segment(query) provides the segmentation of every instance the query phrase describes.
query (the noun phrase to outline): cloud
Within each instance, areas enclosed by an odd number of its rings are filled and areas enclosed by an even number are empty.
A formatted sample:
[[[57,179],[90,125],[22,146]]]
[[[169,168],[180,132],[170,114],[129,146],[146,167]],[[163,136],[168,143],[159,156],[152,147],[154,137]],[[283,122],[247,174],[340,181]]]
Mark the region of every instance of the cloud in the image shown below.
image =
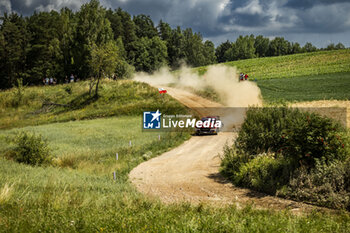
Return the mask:
[[[299,20],[298,27],[306,29],[309,32],[331,33],[347,31],[350,29],[349,20],[350,4],[346,3],[337,3],[339,4],[325,5],[317,5],[302,12],[297,13]]]
[[[64,7],[66,7],[70,8],[74,10],[78,10],[82,4],[83,4],[89,1],[87,0],[11,0],[12,9],[11,10],[20,14],[26,15],[30,15],[35,11],[45,11],[58,10]]]
[[[277,36],[294,34],[298,33],[302,36],[317,33],[325,36],[331,33],[343,34],[347,32],[350,36],[350,0],[215,0],[217,1],[209,0],[101,0],[101,4],[105,7],[115,9],[120,7],[133,15],[142,14],[150,15],[156,25],[160,19],[167,22],[173,27],[180,26],[183,28],[191,27],[194,31],[201,32],[205,38],[223,38],[227,35],[252,34],[262,34],[266,36]],[[14,11],[25,15],[29,15],[35,11],[43,11],[58,10],[63,7],[68,7],[74,10],[78,10],[81,5],[90,0],[0,0],[0,11]]]
[[[330,5],[339,3],[343,3],[350,2],[347,0],[290,0],[284,5],[287,7],[289,7],[299,9],[306,9],[311,8],[317,5]]]
[[[12,9],[10,0],[0,0],[0,12],[11,12]]]

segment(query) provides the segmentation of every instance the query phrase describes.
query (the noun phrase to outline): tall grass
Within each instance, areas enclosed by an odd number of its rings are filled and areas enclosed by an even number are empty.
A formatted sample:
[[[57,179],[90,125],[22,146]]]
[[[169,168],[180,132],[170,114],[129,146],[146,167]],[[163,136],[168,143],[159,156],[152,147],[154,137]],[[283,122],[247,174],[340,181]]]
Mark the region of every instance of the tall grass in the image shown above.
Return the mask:
[[[48,124],[55,122],[63,122],[76,120],[100,118],[112,116],[118,116],[129,115],[133,116],[140,115],[144,111],[148,111],[151,109],[158,109],[164,112],[173,113],[186,110],[183,106],[168,95],[161,97],[156,88],[151,87],[147,84],[134,82],[129,80],[114,81],[104,80],[100,88],[100,98],[96,99],[88,95],[89,87],[88,82],[81,82],[70,84],[64,84],[55,86],[33,87],[27,87],[22,90],[22,97],[20,105],[14,105],[13,102],[16,98],[16,89],[12,89],[0,92],[0,129],[4,129],[34,125]],[[69,86],[71,93],[66,91]]]
[[[166,206],[156,201],[148,200],[139,194],[126,182],[119,179],[115,181],[107,176],[100,176],[69,169],[30,167],[0,159],[0,189],[6,184],[11,184],[13,188],[11,198],[0,206],[0,232],[36,232],[40,231],[47,232],[57,231],[64,232],[219,232],[346,232],[350,225],[350,217],[346,214],[332,215],[324,213],[313,213],[308,216],[294,216],[287,211],[276,212],[257,210],[249,206],[241,210],[233,206],[218,208],[206,205],[192,206],[186,203]]]
[[[122,170],[124,173],[129,171],[130,164],[137,164],[145,159],[141,156],[147,153],[152,155],[146,157],[152,157],[188,138],[190,134],[185,132],[176,134],[177,133],[161,132],[157,133],[151,132],[142,132],[142,121],[141,117],[132,116],[128,117],[120,117],[59,123],[37,126],[30,126],[19,129],[4,130],[0,132],[0,152],[4,153],[14,146],[9,144],[7,139],[15,136],[18,131],[28,131],[42,136],[47,140],[55,158],[53,163],[58,166],[76,168],[87,171],[105,174],[111,173],[113,169]],[[116,153],[118,153],[119,160],[116,164]]]

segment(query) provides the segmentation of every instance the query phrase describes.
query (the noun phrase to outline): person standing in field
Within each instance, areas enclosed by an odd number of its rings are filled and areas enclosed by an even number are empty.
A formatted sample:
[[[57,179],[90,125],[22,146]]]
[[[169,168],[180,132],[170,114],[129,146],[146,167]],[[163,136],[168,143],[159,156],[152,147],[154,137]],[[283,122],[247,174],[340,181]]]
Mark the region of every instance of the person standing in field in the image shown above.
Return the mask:
[[[244,77],[244,74],[242,73],[240,73],[239,77],[239,81],[243,81]]]
[[[70,77],[70,82],[73,83],[74,81],[74,75],[72,73]]]
[[[244,80],[248,80],[248,76],[249,78],[248,74],[245,74],[244,78],[246,79]]]

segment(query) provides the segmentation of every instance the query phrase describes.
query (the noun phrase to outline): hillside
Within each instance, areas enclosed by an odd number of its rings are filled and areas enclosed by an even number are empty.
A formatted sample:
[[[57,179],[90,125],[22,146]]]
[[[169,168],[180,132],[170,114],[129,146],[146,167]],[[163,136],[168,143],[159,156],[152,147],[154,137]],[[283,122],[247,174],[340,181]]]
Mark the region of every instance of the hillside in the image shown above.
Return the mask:
[[[169,96],[160,96],[156,88],[151,87],[144,83],[139,83],[128,80],[112,81],[104,80],[100,88],[100,98],[96,99],[89,95],[89,81],[49,86],[25,87],[21,89],[15,88],[5,91],[0,92],[0,129],[6,129],[16,127],[21,127],[31,125],[38,125],[56,122],[64,122],[74,120],[90,119],[124,115],[139,116],[144,110],[155,109],[165,110],[170,113],[179,110],[184,110],[183,106]]]
[[[252,80],[256,79],[258,80],[280,78],[289,78],[301,76],[324,74],[347,72],[350,72],[350,49],[343,49],[345,50],[323,51],[310,53],[306,53],[283,56],[259,58],[235,61],[226,63],[224,63],[230,66],[234,66],[238,68],[239,72],[247,73]],[[196,69],[201,73],[205,73],[206,67],[201,67]]]
[[[265,102],[275,102],[286,101],[290,102],[299,101],[330,100],[350,100],[350,72],[345,72],[343,73],[336,73],[302,76],[294,78],[282,78],[259,80],[257,83],[262,93]]]
[[[294,102],[320,100],[350,100],[350,49],[343,49],[345,50],[325,51],[284,56],[260,58],[235,61],[224,64],[237,67],[238,72],[248,73],[250,81],[256,81],[261,90],[264,101],[268,103],[285,102]],[[198,92],[201,96],[218,101],[217,95],[209,89],[205,92]],[[201,67],[193,69],[200,74],[204,74],[208,67]]]

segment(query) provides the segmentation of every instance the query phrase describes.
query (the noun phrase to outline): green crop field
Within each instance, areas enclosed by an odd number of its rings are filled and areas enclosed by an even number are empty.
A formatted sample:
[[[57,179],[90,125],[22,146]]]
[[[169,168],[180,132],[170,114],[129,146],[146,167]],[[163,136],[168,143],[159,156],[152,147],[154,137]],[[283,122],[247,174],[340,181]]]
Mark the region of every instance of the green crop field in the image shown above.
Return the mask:
[[[346,73],[336,73],[317,75],[302,76],[295,78],[275,79],[259,80],[257,83],[262,93],[263,98],[267,102],[275,102],[286,101],[290,102],[297,101],[329,100],[350,100],[350,72]]]
[[[297,101],[328,100],[348,100],[350,96],[350,49],[343,49],[345,50],[327,51],[290,55],[286,56],[259,58],[243,60],[225,63],[226,65],[237,67],[238,72],[243,72],[249,74],[250,81],[256,81],[261,90],[264,101],[271,103],[283,101],[288,101],[293,102]],[[211,89],[196,93],[202,96],[214,100],[218,100],[216,95]],[[201,67],[193,69],[200,74],[204,74],[208,67]]]
[[[239,72],[243,72],[249,74],[251,80],[258,79],[256,80],[282,78],[289,78],[301,76],[346,72],[350,72],[350,49],[343,49],[345,50],[324,51],[283,56],[260,58],[242,60],[225,63],[227,65],[237,67]],[[206,67],[201,67],[196,69],[200,74],[205,73]]]

